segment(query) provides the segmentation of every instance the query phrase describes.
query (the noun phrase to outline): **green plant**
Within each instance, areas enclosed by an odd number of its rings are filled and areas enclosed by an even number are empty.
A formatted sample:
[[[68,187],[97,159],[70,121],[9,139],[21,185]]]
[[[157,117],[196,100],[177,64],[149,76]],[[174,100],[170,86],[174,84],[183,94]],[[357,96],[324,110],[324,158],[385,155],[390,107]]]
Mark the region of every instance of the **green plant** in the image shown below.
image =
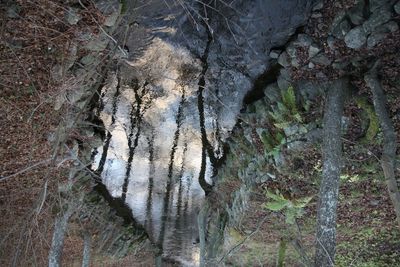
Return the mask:
[[[296,199],[288,199],[281,193],[277,189],[275,193],[268,190],[266,190],[265,194],[271,200],[266,203],[264,207],[269,210],[274,211],[282,211],[285,216],[285,220],[287,224],[294,224],[296,218],[300,218],[303,214],[303,209],[310,201],[313,197],[307,197]]]

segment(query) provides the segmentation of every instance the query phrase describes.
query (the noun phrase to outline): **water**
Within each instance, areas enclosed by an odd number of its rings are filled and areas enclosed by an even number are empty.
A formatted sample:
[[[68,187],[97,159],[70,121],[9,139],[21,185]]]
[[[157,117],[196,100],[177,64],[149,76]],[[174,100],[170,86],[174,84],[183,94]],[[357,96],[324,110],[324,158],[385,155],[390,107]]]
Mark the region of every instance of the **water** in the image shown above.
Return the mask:
[[[199,236],[197,216],[213,183],[213,178],[224,157],[224,141],[235,124],[246,93],[253,88],[262,86],[253,84],[268,70],[268,52],[272,47],[282,45],[298,25],[304,23],[310,0],[287,1],[212,1],[218,6],[210,7],[201,6],[199,1],[142,0],[129,2],[127,21],[121,32],[126,32],[126,25],[130,25],[128,35],[123,37],[124,43],[130,52],[129,59],[118,63],[109,74],[101,92],[100,119],[104,122],[106,136],[103,145],[97,148],[92,168],[102,175],[102,180],[112,196],[127,203],[135,220],[145,228],[151,241],[158,247],[162,258],[186,266],[199,266]]]

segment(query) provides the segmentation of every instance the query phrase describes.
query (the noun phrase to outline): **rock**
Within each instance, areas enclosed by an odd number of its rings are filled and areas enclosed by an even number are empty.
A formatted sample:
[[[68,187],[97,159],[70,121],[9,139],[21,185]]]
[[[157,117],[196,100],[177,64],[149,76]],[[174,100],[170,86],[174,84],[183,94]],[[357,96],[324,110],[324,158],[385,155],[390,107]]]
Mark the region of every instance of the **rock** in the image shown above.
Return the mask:
[[[73,8],[70,7],[66,12],[65,17],[67,22],[71,25],[76,25],[81,19],[81,17],[78,12],[77,9]]]
[[[278,102],[281,96],[280,90],[277,83],[274,83],[269,85],[264,89],[264,93],[265,95],[271,103]]]
[[[300,63],[298,59],[299,58],[292,58],[291,61],[291,65],[296,68],[299,68],[300,67]]]
[[[351,22],[355,25],[361,25],[364,21],[365,19],[363,14],[364,12],[365,2],[363,1],[359,1],[354,7],[349,10],[348,15],[350,19]]]
[[[374,32],[368,37],[367,42],[367,47],[369,48],[373,48],[375,46],[386,37],[387,34],[385,33]]]
[[[311,62],[309,62],[308,67],[309,69],[313,69],[315,66],[315,64]]]
[[[310,46],[309,49],[308,54],[309,58],[311,58],[317,55],[321,50],[316,44],[314,44]]]
[[[346,60],[339,60],[335,61],[333,64],[332,62],[332,66],[334,69],[341,70],[345,69],[349,64],[350,63]]]
[[[345,36],[345,42],[348,48],[357,49],[361,48],[366,42],[367,40],[367,35],[363,27],[362,26],[358,26],[354,28]]]
[[[351,30],[351,26],[349,22],[347,20],[343,20],[343,21],[339,23],[339,25],[332,30],[332,35],[339,39],[343,39],[347,33]]]
[[[287,89],[291,84],[291,80],[289,71],[285,69],[281,69],[280,74],[278,77],[277,82],[278,86],[280,90],[287,90]]]
[[[324,6],[324,5],[323,1],[320,1],[313,7],[312,11],[317,11],[321,10]]]
[[[278,64],[279,64],[284,67],[289,67],[290,65],[288,56],[286,52],[285,51],[281,53],[278,59]]]
[[[389,21],[389,22],[380,26],[376,29],[376,32],[385,33],[390,33],[395,32],[399,30],[399,28],[398,24],[394,21]]]
[[[316,78],[319,80],[323,81],[327,81],[328,79],[328,78],[323,72],[319,72],[316,74]]]
[[[109,27],[113,27],[115,24],[120,14],[120,4],[118,0],[100,0],[95,3],[96,8],[105,15],[104,25]]]
[[[96,38],[89,41],[85,46],[86,49],[97,52],[103,51],[107,46],[110,38],[103,33],[101,35]]]
[[[307,47],[311,45],[313,40],[312,39],[311,37],[305,34],[298,34],[296,41],[295,41],[292,43],[296,46],[305,47]]]
[[[96,59],[94,56],[89,54],[90,55],[87,55],[81,58],[83,59],[80,60],[81,64],[86,65],[84,66],[90,65],[94,63]]]
[[[331,60],[325,55],[323,54],[319,54],[317,55],[311,59],[311,63],[312,62],[316,64],[319,65],[327,66],[331,64]]]
[[[368,34],[375,30],[377,27],[387,22],[391,19],[391,12],[387,9],[379,9],[375,11],[363,25],[363,27],[366,33]]]
[[[318,96],[322,94],[322,86],[319,84],[313,81],[312,81],[302,80],[304,81],[299,81],[296,86],[296,88],[300,93],[303,99],[312,100],[313,100]]]
[[[369,0],[369,7],[371,12],[375,12],[376,10],[384,8],[388,8],[393,2],[393,0]]]
[[[274,59],[278,59],[280,54],[281,54],[281,51],[279,50],[272,50],[269,55],[270,58]]]
[[[399,1],[394,5],[394,9],[396,13],[400,15],[400,1]]]
[[[291,57],[289,58],[294,58],[296,57],[297,49],[298,48],[296,48],[294,43],[291,43],[291,44],[287,46],[286,50],[287,54]]]
[[[332,36],[328,36],[327,40],[327,44],[330,49],[333,50],[335,49],[335,44],[337,40],[337,39]]]

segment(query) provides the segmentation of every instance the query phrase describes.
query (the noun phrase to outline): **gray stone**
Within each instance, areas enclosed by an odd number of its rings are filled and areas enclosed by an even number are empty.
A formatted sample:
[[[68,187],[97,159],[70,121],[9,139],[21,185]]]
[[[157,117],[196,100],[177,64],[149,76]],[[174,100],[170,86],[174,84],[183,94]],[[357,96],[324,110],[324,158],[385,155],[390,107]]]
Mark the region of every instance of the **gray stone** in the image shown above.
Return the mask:
[[[116,10],[116,11],[112,13],[108,16],[106,18],[103,24],[106,26],[111,27],[113,27],[117,21],[120,15],[119,9]]]
[[[298,59],[299,58],[292,58],[291,61],[291,65],[296,68],[299,68],[300,67],[300,63]]]
[[[315,68],[315,64],[311,62],[309,62],[308,67],[310,69],[311,69]]]
[[[286,90],[291,84],[290,74],[286,69],[282,69],[280,72],[280,75],[278,76],[277,83],[280,90]]]
[[[287,46],[286,51],[289,56],[289,57],[294,58],[298,55],[296,55],[297,53],[297,49],[294,44],[295,43],[291,43],[291,44]]]
[[[356,25],[361,25],[365,20],[363,13],[364,13],[365,1],[361,0],[363,1],[358,1],[358,2],[354,7],[349,10],[348,15],[350,19],[351,22]]]
[[[343,20],[343,21],[339,23],[337,27],[333,28],[332,33],[332,35],[339,39],[343,39],[347,33],[351,30],[351,26],[349,22],[347,20]]]
[[[393,4],[393,0],[369,0],[369,7],[371,12],[374,12],[379,9],[391,7],[389,6]]]
[[[394,5],[394,9],[396,13],[400,15],[400,1],[399,1]]]
[[[77,9],[73,8],[70,7],[66,12],[65,17],[66,17],[66,21],[71,25],[76,25],[81,19],[81,17],[78,12]]]
[[[346,60],[347,61],[339,60],[337,62],[336,60],[333,64],[332,62],[332,67],[335,69],[342,70],[346,68],[349,64],[350,63]]]
[[[277,83],[274,83],[269,85],[263,90],[264,94],[268,99],[271,103],[278,102],[281,96],[280,90]]]
[[[379,9],[375,11],[363,25],[363,27],[366,33],[368,34],[375,30],[377,27],[387,22],[391,19],[391,14],[390,10],[386,9]]]
[[[312,39],[311,37],[305,34],[298,34],[297,39],[292,43],[296,46],[305,47],[307,47],[311,45],[313,40]]]
[[[296,86],[296,88],[300,93],[303,99],[313,100],[319,95],[322,93],[322,86],[316,82],[304,80],[305,81],[299,81]]]
[[[330,49],[333,50],[335,49],[335,44],[337,40],[337,39],[332,36],[329,36],[327,39],[327,44]]]
[[[399,25],[394,21],[389,21],[389,22],[380,26],[376,29],[376,32],[385,33],[390,33],[395,32],[399,30]]]
[[[319,72],[316,74],[316,78],[319,80],[323,81],[327,81],[328,79],[328,78],[323,72]]]
[[[319,65],[327,66],[331,64],[331,60],[325,55],[323,54],[319,54],[317,55],[311,59],[311,63],[312,62],[316,64]]]
[[[367,42],[367,47],[369,48],[373,48],[375,46],[387,36],[387,34],[385,33],[374,32],[368,37]]]
[[[85,46],[86,49],[97,52],[103,51],[107,46],[110,38],[103,33],[101,35],[96,38],[89,41]]]
[[[281,53],[278,59],[278,64],[279,64],[284,67],[289,67],[290,65],[288,56],[286,52],[285,51]]]
[[[90,65],[94,63],[96,59],[94,56],[89,54],[90,55],[87,55],[83,57],[82,58],[80,61],[83,65],[88,66],[86,65]]]
[[[354,28],[345,36],[345,42],[348,48],[357,49],[361,48],[366,42],[367,40],[367,35],[363,27],[362,26],[358,26]]]
[[[314,44],[310,46],[308,52],[308,57],[311,58],[317,55],[321,50],[316,44]]]
[[[269,55],[270,58],[274,59],[278,59],[280,54],[281,54],[281,51],[279,50],[272,50]]]

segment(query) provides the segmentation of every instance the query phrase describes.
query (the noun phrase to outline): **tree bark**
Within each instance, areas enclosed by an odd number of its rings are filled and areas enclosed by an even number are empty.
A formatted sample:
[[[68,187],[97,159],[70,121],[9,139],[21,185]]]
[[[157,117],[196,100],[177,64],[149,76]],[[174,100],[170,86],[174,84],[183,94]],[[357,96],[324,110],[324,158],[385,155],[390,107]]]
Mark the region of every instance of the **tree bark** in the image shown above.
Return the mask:
[[[397,148],[396,141],[396,135],[394,127],[386,107],[386,98],[384,94],[382,86],[378,78],[377,69],[379,62],[377,62],[373,68],[366,74],[364,78],[373,95],[373,103],[383,134],[384,143],[381,163],[390,197],[394,207],[398,223],[400,228],[400,194],[396,178],[396,152]]]
[[[320,186],[319,199],[317,211],[317,226],[316,243],[315,266],[319,267],[334,266],[334,261],[336,246],[336,213],[338,198],[342,152],[341,131],[341,120],[343,112],[344,100],[344,92],[347,87],[347,80],[341,79],[332,83],[327,93],[327,102],[325,108],[323,134],[323,164],[322,181]]]
[[[68,207],[66,211],[64,212],[60,212],[60,213],[55,220],[55,225],[53,235],[52,242],[49,253],[49,267],[57,267],[61,266],[61,259],[63,250],[65,235],[68,225],[69,218],[70,218],[73,213],[73,211],[72,207]]]
[[[84,237],[84,245],[83,252],[82,267],[89,267],[90,265],[91,246],[91,236],[90,232],[86,231],[85,230]]]

